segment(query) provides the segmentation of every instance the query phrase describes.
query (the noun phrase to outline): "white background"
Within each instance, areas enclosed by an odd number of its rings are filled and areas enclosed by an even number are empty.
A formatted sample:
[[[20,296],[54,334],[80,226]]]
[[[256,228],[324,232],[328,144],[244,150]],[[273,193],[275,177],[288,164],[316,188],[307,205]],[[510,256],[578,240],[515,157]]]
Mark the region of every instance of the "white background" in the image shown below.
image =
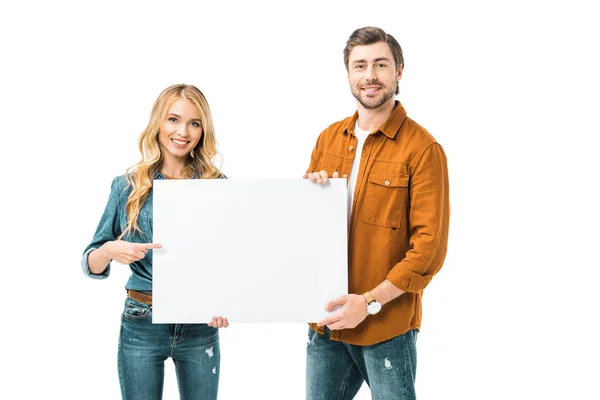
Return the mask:
[[[418,399],[598,399],[599,348],[598,307],[598,144],[599,29],[592,1],[405,2],[393,1],[295,2],[159,2],[147,1],[91,2],[3,2],[0,8],[1,193],[1,335],[3,367],[0,398],[54,398],[111,399],[120,398],[115,355],[128,268],[115,264],[110,279],[99,282],[85,278],[79,267],[81,253],[91,238],[109,194],[111,180],[138,160],[137,137],[146,125],[153,102],[162,89],[174,83],[191,82],[203,90],[212,107],[225,173],[231,177],[297,178],[305,171],[317,134],[328,125],[351,114],[356,107],[347,85],[341,53],[348,35],[359,26],[378,25],[393,34],[403,46],[406,64],[399,97],[411,117],[428,129],[446,149],[449,162],[452,208],[450,245],[445,266],[424,293],[424,322],[419,336]],[[221,399],[303,399],[307,326],[303,324],[235,324],[222,333]],[[177,398],[172,362],[167,362],[165,399]],[[371,398],[365,386],[357,398]]]

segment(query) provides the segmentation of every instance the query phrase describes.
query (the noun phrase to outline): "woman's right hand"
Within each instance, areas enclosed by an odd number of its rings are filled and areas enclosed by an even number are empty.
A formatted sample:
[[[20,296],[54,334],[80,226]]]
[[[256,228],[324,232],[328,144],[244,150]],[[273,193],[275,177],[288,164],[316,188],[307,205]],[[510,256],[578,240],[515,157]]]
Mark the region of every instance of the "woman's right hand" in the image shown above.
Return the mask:
[[[220,316],[214,316],[211,321],[210,321],[206,324],[211,327],[218,328],[227,328],[229,325],[228,319],[224,317]]]
[[[106,243],[98,249],[105,253],[110,258],[122,264],[129,264],[145,257],[149,249],[157,249],[162,248],[162,244],[152,243],[134,243],[122,240],[114,240]]]

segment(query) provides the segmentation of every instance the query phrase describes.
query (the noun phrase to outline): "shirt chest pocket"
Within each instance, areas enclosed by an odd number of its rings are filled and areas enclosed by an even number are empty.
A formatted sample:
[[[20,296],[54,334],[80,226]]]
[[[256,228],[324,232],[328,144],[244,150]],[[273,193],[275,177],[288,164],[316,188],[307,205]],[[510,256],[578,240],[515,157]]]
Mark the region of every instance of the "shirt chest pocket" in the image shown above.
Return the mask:
[[[392,228],[400,228],[409,198],[409,175],[395,172],[375,171],[370,172],[365,190],[365,212],[363,218],[363,222],[374,225]]]
[[[150,236],[143,239],[150,241],[152,240],[153,227],[152,218],[152,213],[151,208],[149,211],[149,207],[145,206],[140,211],[138,220],[138,224],[145,236]]]
[[[127,241],[134,242],[143,243],[152,241],[152,212],[148,208],[144,206],[139,212],[137,222],[138,227],[140,231],[135,230],[131,231],[124,235],[122,239]],[[127,225],[128,221],[124,211],[121,223],[124,230]]]
[[[316,168],[316,172],[323,170],[327,171],[329,177],[331,177],[335,171],[339,171],[339,170],[343,163],[344,159],[338,156],[332,154],[322,153],[319,158]]]

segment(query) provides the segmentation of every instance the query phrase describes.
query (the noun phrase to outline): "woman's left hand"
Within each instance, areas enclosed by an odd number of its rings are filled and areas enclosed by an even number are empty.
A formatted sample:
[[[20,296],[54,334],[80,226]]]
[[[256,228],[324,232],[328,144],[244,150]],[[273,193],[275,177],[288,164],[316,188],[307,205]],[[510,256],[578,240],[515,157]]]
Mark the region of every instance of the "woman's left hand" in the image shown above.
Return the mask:
[[[208,325],[215,328],[227,328],[229,325],[227,318],[219,316],[214,316],[211,321],[208,322]]]

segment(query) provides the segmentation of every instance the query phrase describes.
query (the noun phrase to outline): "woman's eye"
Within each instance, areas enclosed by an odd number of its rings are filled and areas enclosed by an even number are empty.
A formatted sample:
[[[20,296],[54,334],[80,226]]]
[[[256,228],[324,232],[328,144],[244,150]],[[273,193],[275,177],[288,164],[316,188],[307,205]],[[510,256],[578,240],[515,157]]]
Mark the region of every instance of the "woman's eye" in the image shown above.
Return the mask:
[[[169,116],[168,121],[173,122],[177,122],[177,118],[173,117],[170,117]]]
[[[190,124],[194,127],[200,127],[200,124],[197,122],[193,122]]]

